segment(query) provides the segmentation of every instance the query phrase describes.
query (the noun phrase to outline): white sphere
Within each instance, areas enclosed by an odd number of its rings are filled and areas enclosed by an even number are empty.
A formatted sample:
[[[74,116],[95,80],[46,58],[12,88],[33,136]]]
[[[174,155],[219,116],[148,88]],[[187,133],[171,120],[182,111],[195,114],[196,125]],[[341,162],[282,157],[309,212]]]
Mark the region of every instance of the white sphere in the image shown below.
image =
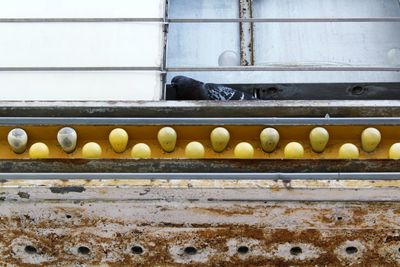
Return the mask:
[[[218,65],[221,66],[239,66],[240,64],[240,62],[238,54],[234,51],[230,50],[225,50],[227,51],[222,52],[219,57],[218,60]]]

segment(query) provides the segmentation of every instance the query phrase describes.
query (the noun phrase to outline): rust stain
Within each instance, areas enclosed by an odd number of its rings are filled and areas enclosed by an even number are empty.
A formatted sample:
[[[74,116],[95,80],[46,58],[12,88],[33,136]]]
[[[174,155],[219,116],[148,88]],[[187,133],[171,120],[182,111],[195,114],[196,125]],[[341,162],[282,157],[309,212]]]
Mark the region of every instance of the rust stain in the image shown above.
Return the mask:
[[[88,206],[77,204],[73,207],[65,207],[59,204],[43,213],[23,213],[17,210],[10,216],[0,216],[0,263],[18,266],[35,266],[22,259],[32,257],[36,255],[14,253],[13,248],[16,239],[24,237],[37,249],[37,254],[48,257],[40,266],[68,265],[147,266],[344,266],[399,266],[400,253],[389,256],[381,251],[398,244],[400,233],[399,227],[391,227],[380,222],[390,218],[391,211],[398,207],[399,203],[379,203],[335,205],[304,203],[270,203],[268,204],[220,206],[216,205],[204,207],[191,204],[183,210],[189,210],[188,216],[193,216],[193,212],[210,214],[211,218],[218,218],[217,213],[230,220],[222,222],[187,222],[184,217],[173,221],[167,218],[162,222],[139,218],[111,216],[89,212]],[[278,248],[285,244],[310,244],[320,250],[316,257],[308,257],[294,256],[289,253],[281,255]],[[255,215],[267,220],[269,214],[280,214],[290,225],[269,225],[251,224],[240,219],[244,215]],[[356,240],[365,246],[365,251],[358,258],[345,255],[341,258],[336,251],[346,242]],[[158,212],[166,212],[163,216],[170,212],[177,212],[177,203],[168,205],[157,203]],[[190,245],[198,251],[196,255],[177,254],[173,252],[176,247],[183,249]],[[352,220],[342,220],[339,227],[334,221],[337,210],[350,215]],[[240,245],[248,246],[249,250],[245,255],[237,252],[237,248],[230,245],[229,240],[234,240]],[[296,227],[295,220],[303,215],[305,222],[314,227]],[[79,254],[76,249],[80,246],[86,246],[90,251],[87,255]],[[135,245],[143,248],[143,254],[134,254],[130,249]],[[368,216],[376,217],[375,225],[370,225],[365,221]]]
[[[223,216],[223,215],[227,216],[242,215],[253,215],[253,213],[254,211],[245,207],[241,206],[242,207],[233,208],[233,209],[213,208],[198,208],[200,207],[192,208],[188,209],[196,212],[207,213],[211,215],[219,215]]]

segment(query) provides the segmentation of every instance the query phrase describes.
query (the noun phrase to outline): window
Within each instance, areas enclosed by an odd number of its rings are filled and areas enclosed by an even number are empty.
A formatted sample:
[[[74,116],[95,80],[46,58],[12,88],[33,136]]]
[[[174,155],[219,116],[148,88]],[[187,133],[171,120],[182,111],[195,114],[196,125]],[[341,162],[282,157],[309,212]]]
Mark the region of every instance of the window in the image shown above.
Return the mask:
[[[171,0],[169,6],[169,20],[186,18],[203,19],[214,19],[239,18],[241,7],[238,2],[246,3],[252,2],[251,16],[241,18],[266,19],[293,19],[298,18],[309,19],[347,18],[351,21],[339,22],[316,21],[312,22],[292,22],[284,21],[254,22],[249,43],[252,47],[254,66],[277,68],[307,67],[326,68],[376,68],[376,71],[228,71],[177,71],[168,73],[168,80],[179,73],[202,81],[230,84],[259,84],[258,88],[264,88],[263,84],[274,86],[278,83],[284,91],[280,98],[289,99],[297,99],[299,92],[289,85],[294,84],[310,84],[306,88],[301,86],[297,88],[310,97],[318,97],[315,90],[319,88],[319,84],[329,84],[326,90],[326,98],[334,98],[331,93],[339,87],[343,93],[349,92],[347,85],[342,86],[338,84],[375,84],[385,89],[386,95],[377,97],[399,98],[399,94],[393,91],[400,84],[400,73],[396,67],[400,65],[400,2],[396,0],[356,0],[352,1],[340,0],[255,0],[251,1],[215,0],[201,0],[197,1]],[[167,60],[169,68],[190,67],[218,67],[221,54],[228,51],[240,58],[241,53],[249,47],[243,46],[246,41],[240,31],[239,22],[213,22],[197,21],[192,23],[172,23],[169,27]],[[380,18],[397,18],[397,21],[376,21]],[[353,22],[350,18],[364,18],[363,22]],[[392,68],[398,71],[381,71],[386,68]],[[361,95],[354,95],[355,99],[360,99]],[[265,97],[273,99],[273,94]],[[369,18],[375,21],[366,22]],[[339,99],[347,96],[339,95]]]

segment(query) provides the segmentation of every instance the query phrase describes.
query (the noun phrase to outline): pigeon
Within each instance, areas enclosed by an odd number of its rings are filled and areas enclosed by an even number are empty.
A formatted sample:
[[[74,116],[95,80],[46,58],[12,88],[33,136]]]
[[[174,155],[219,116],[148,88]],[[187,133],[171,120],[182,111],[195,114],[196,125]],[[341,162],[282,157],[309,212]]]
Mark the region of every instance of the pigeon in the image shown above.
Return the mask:
[[[219,84],[208,83],[204,83],[184,76],[175,76],[171,82],[171,86],[176,89],[176,100],[218,100],[222,101],[239,100],[255,100],[256,98],[251,95],[251,94]]]

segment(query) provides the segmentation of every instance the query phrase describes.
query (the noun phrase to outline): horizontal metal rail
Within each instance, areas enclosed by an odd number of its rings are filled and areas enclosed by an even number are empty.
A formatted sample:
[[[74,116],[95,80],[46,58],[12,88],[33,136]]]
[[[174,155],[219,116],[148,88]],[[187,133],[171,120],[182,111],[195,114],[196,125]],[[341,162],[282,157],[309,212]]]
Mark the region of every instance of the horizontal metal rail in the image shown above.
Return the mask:
[[[187,67],[168,67],[163,70],[157,66],[119,66],[97,67],[88,66],[84,67],[0,67],[0,72],[12,72],[21,71],[25,72],[70,71],[143,71],[174,72],[202,72],[213,71],[218,72],[231,71],[266,71],[270,72],[285,71],[298,71],[305,72],[309,71],[328,72],[336,71],[359,72],[375,71],[382,72],[400,72],[400,67],[382,66],[315,66],[293,65],[280,65],[278,66],[274,65],[272,66],[243,66],[221,67],[195,67],[191,66]]]
[[[243,117],[237,118],[180,118],[165,117],[155,118],[153,117],[149,118],[145,117],[137,118],[89,117],[0,117],[0,126],[12,126],[35,125],[292,125],[378,125],[400,125],[400,117],[381,117],[333,118],[329,117],[325,118],[264,118]]]
[[[60,179],[123,179],[176,179],[180,180],[191,179],[204,179],[227,180],[311,180],[309,179],[316,180],[400,180],[400,172],[386,173],[381,172],[371,173],[342,173],[337,173],[0,173],[0,179],[28,179],[37,180]]]
[[[333,22],[342,23],[349,23],[380,22],[400,22],[400,17],[348,17],[346,18],[332,17],[330,18],[172,18],[165,20],[162,18],[0,18],[0,23],[83,23],[92,23],[115,22],[130,22],[163,23],[238,23],[242,22],[261,23],[329,23]]]

